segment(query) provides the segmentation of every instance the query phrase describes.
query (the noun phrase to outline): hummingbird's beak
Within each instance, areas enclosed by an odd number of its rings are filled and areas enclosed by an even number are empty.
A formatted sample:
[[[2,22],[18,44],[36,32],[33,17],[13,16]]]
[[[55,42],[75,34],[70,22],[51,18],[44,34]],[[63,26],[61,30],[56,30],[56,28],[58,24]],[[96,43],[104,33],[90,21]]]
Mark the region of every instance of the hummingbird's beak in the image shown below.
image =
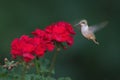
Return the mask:
[[[80,24],[78,23],[73,26],[76,27]]]

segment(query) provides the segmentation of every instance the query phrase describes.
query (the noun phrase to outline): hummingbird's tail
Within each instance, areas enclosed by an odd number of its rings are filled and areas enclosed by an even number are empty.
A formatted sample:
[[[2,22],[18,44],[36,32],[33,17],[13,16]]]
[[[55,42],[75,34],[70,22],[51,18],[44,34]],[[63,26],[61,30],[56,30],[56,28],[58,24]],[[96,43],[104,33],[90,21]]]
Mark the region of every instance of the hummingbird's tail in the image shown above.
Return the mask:
[[[98,45],[99,45],[99,42],[95,39],[93,39],[93,42]]]

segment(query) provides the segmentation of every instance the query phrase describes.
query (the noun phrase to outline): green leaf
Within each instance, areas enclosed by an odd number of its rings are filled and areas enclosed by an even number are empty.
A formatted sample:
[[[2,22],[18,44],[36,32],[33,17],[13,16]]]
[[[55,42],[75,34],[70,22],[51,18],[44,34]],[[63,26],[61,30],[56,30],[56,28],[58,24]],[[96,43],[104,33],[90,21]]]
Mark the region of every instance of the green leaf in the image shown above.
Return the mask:
[[[42,74],[43,73],[47,73],[45,74],[49,73],[50,61],[47,59],[40,59],[41,65],[40,66]],[[55,72],[56,71],[52,70],[51,74],[55,74]]]

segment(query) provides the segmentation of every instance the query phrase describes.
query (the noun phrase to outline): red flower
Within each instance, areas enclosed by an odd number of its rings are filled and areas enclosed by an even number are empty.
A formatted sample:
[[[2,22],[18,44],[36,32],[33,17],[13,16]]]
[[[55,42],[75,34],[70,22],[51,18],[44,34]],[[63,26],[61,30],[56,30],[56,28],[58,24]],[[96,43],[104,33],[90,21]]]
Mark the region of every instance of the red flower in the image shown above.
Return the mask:
[[[34,56],[33,55],[29,53],[25,53],[24,55],[23,53],[23,60],[26,62],[28,62],[34,59]]]
[[[35,37],[33,39],[33,44],[35,47],[34,54],[38,56],[39,57],[43,56],[46,50],[45,44],[43,40],[41,38]]]
[[[29,61],[35,58],[32,56],[33,53],[32,53],[34,51],[34,45],[33,44],[31,44],[31,40],[33,39],[28,37],[27,35],[24,35],[20,37],[20,39],[17,38],[13,40],[11,45],[12,48],[11,48],[11,54],[12,54],[13,58],[16,58],[17,56],[23,57],[25,59],[25,58],[29,58],[29,60],[26,60],[26,61]],[[25,55],[28,55],[29,54],[29,56],[27,57]],[[31,55],[31,56],[30,56]]]
[[[34,39],[38,40],[33,42],[35,42],[40,41],[41,43],[39,44],[43,44],[41,47],[42,49],[44,45],[45,51],[47,49],[49,51],[53,51],[54,47],[54,45],[52,41],[51,40],[51,36],[44,31],[44,30],[37,29],[31,33],[35,36]],[[40,49],[40,45],[39,46]]]
[[[75,33],[72,27],[69,23],[65,22],[58,22],[56,23],[46,27],[45,31],[49,34],[50,34],[51,39],[54,41],[61,42],[65,42],[69,45],[72,45],[73,43],[73,35],[75,35]]]

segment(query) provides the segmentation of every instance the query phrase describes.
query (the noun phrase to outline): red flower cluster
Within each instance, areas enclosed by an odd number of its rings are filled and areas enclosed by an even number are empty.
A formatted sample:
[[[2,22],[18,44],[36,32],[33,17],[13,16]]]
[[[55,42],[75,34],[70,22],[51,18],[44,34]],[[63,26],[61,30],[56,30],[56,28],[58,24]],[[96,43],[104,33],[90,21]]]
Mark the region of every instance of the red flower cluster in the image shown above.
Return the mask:
[[[24,35],[20,37],[20,39],[17,38],[13,40],[11,45],[12,49],[11,48],[11,53],[14,59],[15,58],[18,56],[24,57],[22,58],[27,62],[30,60],[34,59],[34,56],[32,54],[34,49],[35,49],[31,42],[32,42],[32,38],[30,38],[26,35]]]
[[[36,57],[34,56],[40,57],[44,55],[45,51],[53,51],[55,46],[54,43],[55,41],[60,43],[65,42],[69,45],[69,46],[73,44],[73,36],[75,33],[72,27],[69,23],[65,22],[57,22],[59,23],[55,23],[46,27],[45,30],[37,29],[36,30],[32,32],[33,36],[32,38],[28,37],[30,36],[24,35],[19,38],[14,39],[12,42],[11,47],[12,47],[11,49],[11,53],[13,57],[14,58],[19,57],[17,56],[24,58],[22,59],[26,62],[28,62],[34,59]]]
[[[57,23],[56,23],[46,27],[45,31],[51,36],[52,40],[54,40],[58,42],[67,42],[68,45],[72,45],[73,43],[73,39],[72,35],[76,34],[75,33],[72,27],[69,23],[65,22],[59,22]]]

